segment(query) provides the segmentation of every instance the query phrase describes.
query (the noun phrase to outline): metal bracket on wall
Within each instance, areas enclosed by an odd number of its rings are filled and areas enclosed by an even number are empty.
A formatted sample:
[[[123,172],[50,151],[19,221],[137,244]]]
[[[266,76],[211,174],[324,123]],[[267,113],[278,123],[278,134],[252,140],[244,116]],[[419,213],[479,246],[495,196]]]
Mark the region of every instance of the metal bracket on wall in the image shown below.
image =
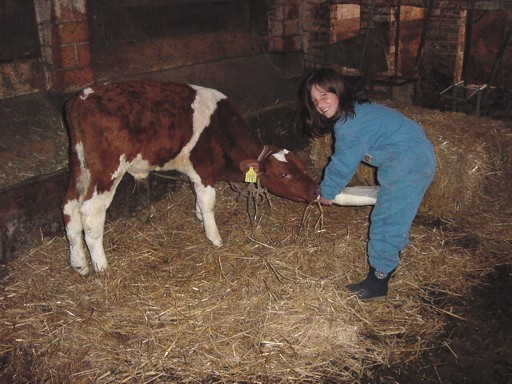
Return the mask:
[[[452,100],[452,111],[457,112],[458,108],[461,104],[465,107],[469,104],[475,104],[475,115],[480,116],[481,103],[484,90],[488,89],[488,84],[478,85],[464,85],[464,80],[457,83],[450,86],[441,92],[440,95],[442,98]]]

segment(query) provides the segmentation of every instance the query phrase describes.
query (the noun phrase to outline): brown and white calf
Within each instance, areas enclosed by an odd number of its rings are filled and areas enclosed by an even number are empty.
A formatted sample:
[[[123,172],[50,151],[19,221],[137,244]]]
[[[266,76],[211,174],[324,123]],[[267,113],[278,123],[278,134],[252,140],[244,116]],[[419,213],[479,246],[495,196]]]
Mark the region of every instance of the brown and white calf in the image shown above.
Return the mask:
[[[84,235],[94,270],[98,272],[105,271],[108,265],[103,246],[104,227],[106,212],[112,201],[117,187],[126,172],[136,179],[144,179],[152,170],[176,170],[186,175],[192,181],[196,194],[196,216],[203,221],[206,238],[219,247],[222,241],[214,218],[215,194],[214,184],[219,181],[243,182],[246,171],[252,166],[258,175],[261,185],[275,195],[295,201],[310,202],[317,198],[318,185],[305,171],[304,164],[294,153],[267,145],[268,151],[261,157],[264,148],[255,131],[248,126],[234,105],[220,91],[191,85],[150,81],[133,81],[99,84],[86,88],[67,102],[65,110],[70,134],[70,161],[71,175],[68,189],[62,203],[65,227],[70,249],[70,264],[82,275],[89,273],[89,264],[84,249],[82,235]]]

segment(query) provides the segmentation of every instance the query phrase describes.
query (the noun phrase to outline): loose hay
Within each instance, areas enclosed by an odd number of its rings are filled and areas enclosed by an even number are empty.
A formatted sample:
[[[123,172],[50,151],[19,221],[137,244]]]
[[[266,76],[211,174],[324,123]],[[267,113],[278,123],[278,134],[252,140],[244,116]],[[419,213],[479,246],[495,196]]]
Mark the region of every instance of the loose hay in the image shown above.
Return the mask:
[[[0,360],[2,364],[1,381],[16,383],[34,382],[69,383],[260,382],[284,383],[324,381],[358,383],[376,367],[412,361],[431,348],[449,348],[450,340],[441,338],[447,315],[458,317],[457,308],[443,302],[465,295],[496,263],[509,262],[511,206],[507,199],[474,205],[473,217],[478,217],[478,224],[447,219],[433,221],[431,215],[422,214],[413,226],[410,245],[403,253],[402,262],[391,284],[390,296],[385,302],[361,302],[343,288],[345,284],[362,278],[366,270],[365,248],[370,207],[323,207],[322,211],[304,205],[272,197],[272,206],[261,204],[253,227],[248,216],[245,201],[236,201],[236,195],[228,185],[220,184],[216,217],[225,244],[219,249],[208,242],[195,216],[191,190],[186,186],[134,217],[107,223],[104,243],[111,267],[106,274],[81,277],[68,266],[68,247],[64,238],[44,239],[42,243],[2,268]],[[502,182],[498,173],[493,173],[493,182]],[[487,172],[493,172],[493,165],[484,165]],[[470,186],[481,188],[481,181]],[[460,198],[447,196],[452,202]]]

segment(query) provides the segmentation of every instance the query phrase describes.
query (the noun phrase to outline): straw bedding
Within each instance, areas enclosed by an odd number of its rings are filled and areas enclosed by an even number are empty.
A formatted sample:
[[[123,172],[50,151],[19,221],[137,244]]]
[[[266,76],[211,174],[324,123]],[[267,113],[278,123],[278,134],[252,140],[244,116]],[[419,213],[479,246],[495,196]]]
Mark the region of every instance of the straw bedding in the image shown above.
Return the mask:
[[[111,269],[105,274],[82,277],[68,267],[67,244],[64,238],[42,239],[42,243],[2,268],[1,304],[0,379],[5,382],[98,383],[231,382],[360,382],[379,365],[408,364],[430,349],[449,348],[450,340],[442,335],[446,317],[459,316],[450,299],[464,296],[495,264],[509,262],[511,204],[497,190],[493,198],[484,198],[489,187],[505,184],[506,153],[489,152],[490,140],[505,142],[500,148],[511,148],[511,132],[492,123],[483,140],[440,129],[434,135],[441,167],[429,199],[442,198],[445,203],[427,201],[411,230],[411,243],[402,255],[402,262],[391,284],[388,301],[362,302],[343,289],[345,284],[361,279],[366,271],[365,249],[370,207],[323,207],[294,203],[271,196],[272,206],[259,204],[253,226],[248,216],[249,206],[226,184],[219,184],[216,218],[225,244],[220,249],[209,244],[194,213],[193,195],[187,182],[165,199],[132,217],[106,223],[105,243]],[[455,126],[451,120],[480,128],[484,122],[471,117],[412,109],[411,114],[426,125]],[[455,179],[459,188],[450,186],[459,172],[465,176]],[[472,213],[463,220],[457,219],[463,211]],[[461,193],[467,193],[472,205],[467,205]],[[444,158],[455,158],[457,162],[444,162]]]

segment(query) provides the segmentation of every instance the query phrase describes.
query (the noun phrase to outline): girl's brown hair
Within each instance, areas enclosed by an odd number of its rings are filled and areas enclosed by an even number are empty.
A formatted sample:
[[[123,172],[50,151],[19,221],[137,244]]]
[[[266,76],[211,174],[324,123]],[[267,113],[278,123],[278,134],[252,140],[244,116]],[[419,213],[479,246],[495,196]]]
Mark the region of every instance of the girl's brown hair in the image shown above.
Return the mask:
[[[354,105],[358,101],[355,93],[343,76],[333,69],[329,68],[322,68],[310,74],[304,81],[301,87],[299,98],[300,108],[300,118],[302,121],[304,133],[309,136],[320,136],[331,132],[335,122],[340,118],[344,121],[355,116]],[[336,94],[339,100],[338,113],[331,118],[327,118],[318,112],[311,98],[311,91],[315,85],[328,92]]]

